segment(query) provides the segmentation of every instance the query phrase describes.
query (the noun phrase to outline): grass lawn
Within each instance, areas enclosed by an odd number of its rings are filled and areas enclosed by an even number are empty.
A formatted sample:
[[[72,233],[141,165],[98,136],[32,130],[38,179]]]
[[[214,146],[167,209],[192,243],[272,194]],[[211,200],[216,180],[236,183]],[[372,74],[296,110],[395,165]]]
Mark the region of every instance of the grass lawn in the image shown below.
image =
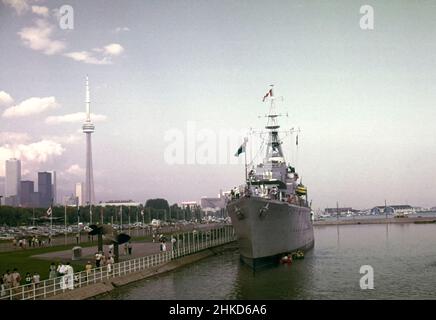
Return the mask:
[[[0,277],[9,269],[11,273],[14,268],[17,268],[22,278],[22,285],[24,282],[24,278],[27,272],[31,273],[38,272],[40,275],[42,280],[48,279],[49,275],[49,268],[51,261],[32,257],[32,256],[47,253],[66,250],[70,250],[77,244],[71,244],[67,245],[63,245],[43,248],[21,249],[17,249],[13,251],[5,252],[0,252]],[[132,242],[144,241],[151,242],[151,236],[141,236],[137,237],[132,237]],[[80,264],[70,261],[71,264],[76,272],[84,270],[84,266],[81,262]],[[82,242],[79,246],[86,247],[97,246],[97,241],[91,242]],[[60,261],[54,260],[52,261],[56,263]]]
[[[66,245],[61,246],[56,246],[43,248],[29,249],[18,249],[14,251],[0,253],[0,274],[3,275],[8,268],[11,273],[14,268],[17,268],[23,280],[27,272],[31,272],[32,276],[34,272],[38,272],[41,276],[41,280],[48,279],[49,273],[49,267],[51,262],[47,260],[38,259],[30,256],[46,253],[72,249],[74,245]],[[76,264],[74,262],[70,262],[76,272],[84,269],[84,266],[80,264]],[[97,244],[86,243],[82,243],[81,246],[86,247],[92,246]],[[57,261],[52,261],[56,263]]]

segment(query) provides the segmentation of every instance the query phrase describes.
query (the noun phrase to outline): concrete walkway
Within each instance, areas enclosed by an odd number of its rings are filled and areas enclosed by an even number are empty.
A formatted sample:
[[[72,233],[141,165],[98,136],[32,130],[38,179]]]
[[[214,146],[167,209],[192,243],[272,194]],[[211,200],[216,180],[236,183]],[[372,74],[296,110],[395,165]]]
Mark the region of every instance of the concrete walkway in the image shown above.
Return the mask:
[[[158,253],[160,252],[160,243],[146,242],[132,242],[132,255],[126,255],[124,250],[124,244],[119,247],[120,261],[136,258]],[[36,255],[31,257],[47,260],[54,262],[59,262],[57,261],[65,262],[72,261],[72,250],[63,250],[65,251],[60,251]],[[86,264],[89,260],[93,265],[95,262],[95,254],[97,251],[97,247],[90,247],[82,248],[82,259],[73,261],[76,262]],[[103,248],[105,255],[108,255],[109,250],[109,246],[105,245]],[[171,250],[171,244],[167,242],[166,244],[167,250]]]

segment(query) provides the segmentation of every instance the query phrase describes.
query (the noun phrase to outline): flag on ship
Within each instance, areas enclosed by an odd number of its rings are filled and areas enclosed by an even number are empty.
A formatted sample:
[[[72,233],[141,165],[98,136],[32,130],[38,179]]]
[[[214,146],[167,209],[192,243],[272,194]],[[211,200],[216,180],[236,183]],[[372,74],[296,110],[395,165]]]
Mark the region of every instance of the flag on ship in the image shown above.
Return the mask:
[[[47,216],[51,216],[52,212],[52,207],[49,207],[46,213],[47,213]]]
[[[236,158],[237,157],[242,153],[246,151],[246,149],[247,139],[244,139],[244,141],[242,145],[240,146],[235,154]]]
[[[268,96],[270,97],[273,97],[273,85],[271,85],[271,89],[267,92],[263,98],[263,103]]]

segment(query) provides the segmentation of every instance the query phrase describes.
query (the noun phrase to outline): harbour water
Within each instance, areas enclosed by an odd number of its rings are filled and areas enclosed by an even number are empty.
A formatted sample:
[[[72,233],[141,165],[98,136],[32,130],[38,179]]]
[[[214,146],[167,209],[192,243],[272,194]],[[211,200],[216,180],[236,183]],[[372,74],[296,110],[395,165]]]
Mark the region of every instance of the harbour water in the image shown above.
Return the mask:
[[[281,265],[253,273],[251,269],[240,263],[237,250],[227,252],[184,267],[173,272],[142,281],[116,290],[100,299],[190,299],[194,300],[207,299],[436,299],[436,224],[407,224],[321,226],[315,227],[315,248],[307,253],[304,260],[294,261],[292,265]],[[359,272],[361,265],[371,265],[374,271],[374,289],[361,290],[359,281],[362,276]]]

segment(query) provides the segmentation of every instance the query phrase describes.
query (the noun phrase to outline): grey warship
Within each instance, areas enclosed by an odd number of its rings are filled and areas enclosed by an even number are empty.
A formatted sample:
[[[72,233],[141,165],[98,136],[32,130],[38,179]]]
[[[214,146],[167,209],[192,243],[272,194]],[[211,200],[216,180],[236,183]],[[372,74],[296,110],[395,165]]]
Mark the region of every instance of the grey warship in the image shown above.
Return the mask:
[[[267,139],[265,158],[247,174],[247,163],[245,184],[237,190],[231,192],[231,196],[228,200],[226,206],[237,236],[241,260],[254,269],[278,262],[281,256],[297,250],[306,251],[314,246],[314,236],[312,220],[312,212],[307,199],[307,188],[298,180],[300,179],[294,167],[286,163],[282,148],[282,142],[279,137],[279,128],[274,96],[272,87],[269,92],[265,95],[264,100],[269,96],[270,106],[266,128]]]

